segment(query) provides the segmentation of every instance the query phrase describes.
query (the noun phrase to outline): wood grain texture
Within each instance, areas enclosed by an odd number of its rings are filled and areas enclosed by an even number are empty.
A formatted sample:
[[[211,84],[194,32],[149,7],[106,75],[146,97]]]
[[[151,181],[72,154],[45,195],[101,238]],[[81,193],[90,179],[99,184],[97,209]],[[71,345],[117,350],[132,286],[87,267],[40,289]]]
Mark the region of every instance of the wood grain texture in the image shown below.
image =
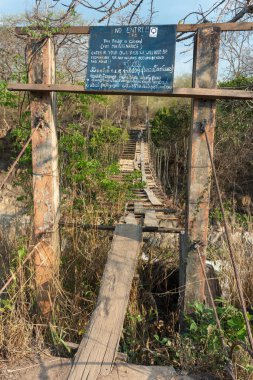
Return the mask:
[[[144,190],[150,202],[153,206],[162,206],[162,204],[159,199],[158,199],[150,188],[150,179],[149,181],[146,175],[145,166],[145,164],[146,160],[144,159],[148,156],[147,151],[145,151],[145,146],[147,149],[147,146],[142,139],[141,144],[140,161],[141,167],[142,181],[146,183]]]
[[[200,124],[205,120],[206,124],[205,128],[212,147],[213,146],[216,111],[216,104],[215,100],[193,100],[193,105],[192,124],[189,147],[188,193],[187,212],[187,239],[190,243],[199,239],[205,246],[207,239],[209,212],[210,183],[211,167],[210,160],[204,134],[200,131]],[[197,88],[203,87],[213,89],[216,85],[218,69],[220,34],[220,30],[216,28],[207,28],[198,30],[195,41],[193,72],[193,85]],[[188,305],[195,301],[204,302],[204,297],[205,281],[197,253],[194,249],[189,251],[187,259],[186,276],[185,301],[185,306],[186,310],[190,309]],[[205,251],[202,247],[203,259],[205,261]]]
[[[249,100],[253,99],[253,91],[225,89],[192,88],[174,88],[172,93],[154,93],[122,91],[105,91],[101,92],[91,91],[86,91],[83,85],[57,84],[53,85],[47,84],[29,84],[13,83],[9,83],[7,87],[8,91],[20,91],[43,92],[68,92],[72,93],[95,94],[118,95],[125,95],[123,94],[134,95],[148,96],[171,97],[185,98],[204,99],[226,99]]]
[[[153,206],[161,206],[163,205],[161,201],[156,197],[152,190],[148,188],[144,188],[144,190],[147,195],[149,200]]]
[[[116,226],[111,249],[109,253],[102,280],[96,308],[92,315],[89,327],[81,343],[68,378],[70,380],[82,380],[86,379],[93,380],[97,379],[99,375],[105,376],[111,373],[121,334],[128,303],[131,286],[134,275],[142,238],[141,226],[130,224],[121,224]]]
[[[41,311],[44,315],[50,312],[53,296],[53,287],[54,277],[58,275],[60,250],[59,241],[59,231],[58,227],[59,219],[59,206],[60,202],[59,195],[58,151],[58,145],[56,129],[56,95],[52,92],[38,92],[31,94],[31,125],[33,133],[32,136],[32,156],[33,178],[34,224],[34,230],[35,240],[38,241],[43,238],[51,247],[50,253],[45,254],[46,249],[43,249],[35,255],[35,277],[38,294],[37,301]],[[29,70],[28,77],[31,85],[44,84],[51,84],[55,82],[55,63],[54,44],[51,38],[46,41],[32,41],[28,47],[28,56]]]

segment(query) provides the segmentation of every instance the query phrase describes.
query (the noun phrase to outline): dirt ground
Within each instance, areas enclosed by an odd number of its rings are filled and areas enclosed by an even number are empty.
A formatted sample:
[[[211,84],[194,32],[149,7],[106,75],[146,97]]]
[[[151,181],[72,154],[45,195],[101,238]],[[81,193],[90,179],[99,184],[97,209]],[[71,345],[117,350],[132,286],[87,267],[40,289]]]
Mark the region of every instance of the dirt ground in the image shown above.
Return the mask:
[[[68,374],[72,363],[72,359],[55,357],[47,355],[41,355],[30,359],[23,360],[22,363],[17,363],[11,366],[5,365],[0,366],[0,380],[67,380]],[[106,377],[101,378],[100,380],[106,379],[115,380],[125,380],[129,379],[134,380],[216,380],[208,375],[198,375],[190,376],[186,374],[177,374],[173,367],[150,367],[131,365],[121,362],[116,362],[114,370],[112,374]]]

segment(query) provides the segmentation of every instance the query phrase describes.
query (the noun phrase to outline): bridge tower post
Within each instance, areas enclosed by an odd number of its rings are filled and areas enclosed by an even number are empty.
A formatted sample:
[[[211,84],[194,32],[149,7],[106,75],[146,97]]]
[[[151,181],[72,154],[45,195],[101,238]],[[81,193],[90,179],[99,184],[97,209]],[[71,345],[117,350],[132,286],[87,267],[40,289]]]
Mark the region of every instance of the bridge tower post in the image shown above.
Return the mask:
[[[52,92],[30,92],[31,106],[32,150],[33,188],[34,214],[34,237],[35,243],[41,242],[37,247],[34,258],[36,290],[37,292],[37,302],[40,310],[43,315],[50,315],[54,290],[54,281],[58,274],[60,249],[58,224],[59,220],[59,185],[58,162],[58,147],[56,129],[56,94]],[[28,75],[29,83],[36,84],[55,84],[55,61],[54,44],[52,38],[47,38],[41,40],[33,39],[29,42],[28,49]]]
[[[204,134],[201,133],[201,126],[205,128],[213,151],[216,110],[216,100],[193,99],[192,103],[192,124],[190,137],[189,152],[188,186],[187,205],[186,236],[186,253],[185,257],[186,263],[185,283],[184,306],[185,311],[191,311],[189,305],[195,301],[203,302],[205,298],[205,281],[198,255],[193,243],[200,240],[202,244],[200,248],[203,260],[205,264],[205,257],[208,229],[211,168],[210,160]],[[194,50],[193,73],[193,87],[198,88],[216,88],[217,80],[220,37],[220,29],[216,27],[199,28],[195,37]]]

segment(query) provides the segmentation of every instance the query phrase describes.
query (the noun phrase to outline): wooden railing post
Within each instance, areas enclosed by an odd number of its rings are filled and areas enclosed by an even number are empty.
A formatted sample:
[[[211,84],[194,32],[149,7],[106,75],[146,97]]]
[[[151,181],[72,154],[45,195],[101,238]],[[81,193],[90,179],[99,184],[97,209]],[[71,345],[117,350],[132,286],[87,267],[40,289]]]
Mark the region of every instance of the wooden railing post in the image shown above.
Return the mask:
[[[184,311],[190,310],[189,304],[195,301],[203,302],[204,298],[205,282],[198,255],[192,243],[199,240],[202,244],[201,251],[205,263],[205,247],[207,240],[209,213],[210,181],[211,171],[210,160],[204,134],[200,131],[201,127],[205,127],[213,150],[216,108],[216,100],[209,100],[195,99],[192,104],[192,125],[190,138],[188,184],[187,220],[186,222],[187,242],[188,246],[187,250],[186,283],[184,301]],[[220,35],[220,29],[216,27],[209,27],[198,30],[195,39],[193,71],[193,87],[200,88],[215,88],[217,81],[219,51]]]
[[[59,185],[58,162],[58,147],[56,129],[56,94],[52,92],[33,92],[31,95],[31,125],[33,133],[32,140],[33,191],[34,205],[34,230],[35,242],[43,241],[43,244],[39,244],[36,252],[34,261],[35,267],[35,278],[38,298],[37,299],[39,307],[43,315],[48,314],[51,310],[51,303],[54,293],[54,281],[58,274],[60,246],[59,245],[59,232],[58,228],[59,218]],[[31,40],[28,47],[28,59],[29,83],[44,84],[55,84],[55,60],[53,40],[49,38],[42,40]]]

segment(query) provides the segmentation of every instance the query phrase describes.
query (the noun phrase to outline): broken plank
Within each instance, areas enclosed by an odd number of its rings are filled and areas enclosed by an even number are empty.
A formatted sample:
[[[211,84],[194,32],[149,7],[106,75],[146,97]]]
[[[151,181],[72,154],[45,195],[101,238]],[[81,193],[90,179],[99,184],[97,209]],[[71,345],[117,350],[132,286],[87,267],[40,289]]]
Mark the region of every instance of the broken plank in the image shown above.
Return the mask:
[[[123,326],[125,315],[127,308],[132,281],[133,279],[142,238],[141,226],[130,224],[121,224],[116,226],[111,249],[109,253],[102,280],[96,308],[92,315],[90,324],[77,352],[74,363],[68,378],[70,380],[93,380],[97,379],[99,375],[105,376],[111,373],[115,358]]]
[[[152,204],[154,206],[161,206],[163,205],[161,201],[156,197],[152,190],[148,188],[144,188],[144,190],[149,199],[149,200]]]

